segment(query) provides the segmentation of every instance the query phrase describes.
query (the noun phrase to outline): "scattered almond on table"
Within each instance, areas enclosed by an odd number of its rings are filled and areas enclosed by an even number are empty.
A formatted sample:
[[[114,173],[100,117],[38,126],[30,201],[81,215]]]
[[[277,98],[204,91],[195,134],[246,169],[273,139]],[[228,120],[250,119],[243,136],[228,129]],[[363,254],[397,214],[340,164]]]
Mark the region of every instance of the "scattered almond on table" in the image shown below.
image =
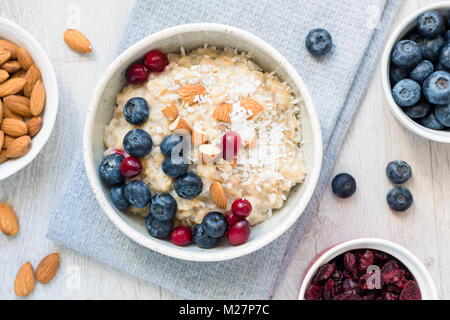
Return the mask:
[[[26,262],[19,270],[16,276],[14,287],[15,294],[18,296],[24,297],[29,295],[33,289],[35,284],[35,277],[34,270],[30,262]]]
[[[59,267],[60,261],[60,257],[58,253],[52,253],[41,260],[36,270],[36,278],[40,283],[45,284],[46,284],[53,278],[57,271]]]
[[[10,236],[14,236],[18,233],[19,229],[19,223],[16,215],[12,207],[5,203],[1,203],[0,206],[0,229],[5,235]],[[0,157],[1,159],[1,155],[0,153]],[[0,162],[1,164],[1,160],[0,158]]]
[[[64,34],[64,40],[67,45],[72,49],[80,53],[88,53],[92,51],[92,48],[90,42],[85,35],[80,32],[80,31],[73,29],[68,29]]]

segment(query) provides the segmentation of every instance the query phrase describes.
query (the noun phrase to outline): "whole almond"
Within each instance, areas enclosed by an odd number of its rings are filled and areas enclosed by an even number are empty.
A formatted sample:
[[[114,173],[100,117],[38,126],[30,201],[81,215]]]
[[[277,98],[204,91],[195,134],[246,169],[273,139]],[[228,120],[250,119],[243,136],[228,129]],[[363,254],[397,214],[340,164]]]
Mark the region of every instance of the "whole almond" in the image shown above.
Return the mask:
[[[15,294],[18,296],[23,296],[21,297],[27,296],[30,294],[34,287],[35,283],[35,279],[34,270],[30,262],[26,262],[19,270],[16,276],[14,287]]]
[[[25,85],[26,81],[24,78],[16,78],[14,79],[10,79],[0,85],[0,97],[6,97],[6,96],[15,94],[21,91]]]
[[[0,48],[0,65],[6,62],[10,59],[11,55],[11,53],[8,49],[4,48]]]
[[[2,121],[1,130],[7,135],[13,137],[19,137],[27,134],[28,130],[26,123],[20,120],[15,119],[11,118],[7,118]]]
[[[25,78],[25,76],[27,72],[28,71],[22,70],[20,70],[14,73],[10,76],[11,79],[18,78]]]
[[[204,95],[205,95],[206,89],[203,87],[199,85],[185,85],[187,86],[180,87],[178,90],[178,94],[179,94],[184,105],[186,104],[191,105],[195,103],[199,96]]]
[[[3,147],[1,148],[5,149],[9,148],[8,147],[16,138],[11,137],[7,135],[4,135]]]
[[[18,48],[16,52],[18,61],[22,68],[26,70],[27,70],[34,64],[33,60],[31,56],[27,50],[23,48]]]
[[[25,75],[26,83],[23,90],[24,95],[28,97],[30,96],[33,88],[36,82],[40,79],[41,79],[41,74],[39,69],[36,65],[32,65],[28,70]]]
[[[0,229],[5,235],[10,236],[14,236],[18,233],[19,229],[19,223],[16,215],[12,207],[5,203],[1,203],[0,206]]]
[[[213,202],[215,203],[217,207],[222,209],[226,209],[227,205],[227,197],[225,192],[222,186],[219,182],[213,182],[210,187],[210,191]]]
[[[30,100],[26,97],[18,95],[11,95],[4,98],[3,102],[7,108],[16,114],[27,118],[32,117],[30,106]]]
[[[3,108],[4,110],[3,104],[1,98],[0,100],[0,125],[1,125],[3,118],[3,112],[4,114]]]
[[[32,138],[41,130],[42,126],[42,118],[38,116],[39,117],[34,117],[30,119],[27,123],[28,131],[28,135]]]
[[[9,77],[9,73],[7,71],[0,69],[0,83],[2,83],[8,79]]]
[[[7,161],[9,159],[6,156],[6,150],[0,150],[0,164],[1,164]]]
[[[89,41],[86,36],[79,31],[74,29],[68,29],[64,34],[64,40],[67,45],[72,49],[80,53],[88,53],[92,51],[91,45]]]
[[[0,130],[0,150],[3,148],[4,138],[5,135],[4,135],[3,131]]]
[[[9,118],[15,119],[17,120],[24,121],[24,119],[19,115],[14,114],[11,110],[4,105],[3,106],[3,115],[4,119]]]
[[[45,88],[41,80],[37,80],[32,90],[30,97],[30,107],[32,115],[37,116],[41,113],[45,105],[46,95]]]
[[[17,53],[18,46],[16,45],[12,42],[4,39],[0,39],[0,48],[4,48],[9,50],[11,54],[11,55],[10,59],[14,59],[17,58],[16,51]]]
[[[10,159],[18,158],[23,156],[28,153],[31,149],[32,144],[31,139],[30,137],[26,135],[27,136],[22,136],[16,139],[10,144],[6,150],[6,157]]]
[[[17,61],[8,61],[0,65],[0,68],[6,71],[11,74],[16,72],[20,70],[21,68],[21,66],[19,62]]]
[[[46,284],[53,278],[57,271],[59,267],[60,263],[60,257],[58,253],[54,253],[45,257],[39,264],[36,270],[36,278],[40,283],[45,284]]]

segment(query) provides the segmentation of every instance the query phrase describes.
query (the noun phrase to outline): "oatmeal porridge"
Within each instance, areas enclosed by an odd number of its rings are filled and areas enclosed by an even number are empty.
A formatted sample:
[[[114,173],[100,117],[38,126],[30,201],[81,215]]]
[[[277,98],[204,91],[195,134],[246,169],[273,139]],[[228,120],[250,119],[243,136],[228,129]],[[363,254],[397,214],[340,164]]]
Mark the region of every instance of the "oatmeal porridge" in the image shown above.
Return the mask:
[[[162,72],[150,73],[147,81],[138,85],[127,85],[117,96],[117,106],[112,119],[106,127],[104,141],[106,149],[123,149],[123,140],[129,131],[139,128],[150,134],[153,145],[151,152],[141,159],[142,171],[135,179],[145,182],[152,193],[169,193],[178,204],[174,224],[191,227],[202,222],[204,216],[209,212],[230,210],[232,202],[238,198],[245,198],[252,204],[252,210],[247,219],[251,225],[255,225],[271,217],[273,210],[281,208],[290,191],[295,185],[304,181],[306,174],[303,163],[298,105],[302,103],[301,97],[295,97],[288,85],[280,81],[274,73],[263,72],[261,68],[251,61],[249,55],[230,49],[221,50],[206,46],[187,53],[182,49],[180,54],[168,54],[168,64]],[[167,175],[162,168],[165,157],[160,148],[163,139],[179,131],[192,136],[189,152],[184,151],[184,156],[189,162],[189,171],[201,177],[203,187],[200,194],[192,199],[181,198],[175,191],[175,179]],[[125,120],[123,109],[127,101],[135,97],[142,97],[148,104],[148,118],[143,124],[134,125]],[[240,142],[235,156],[228,157],[222,152],[223,138],[229,132],[237,133]],[[220,207],[212,195],[215,185],[224,191],[225,199],[221,199]],[[130,212],[147,216],[150,210],[147,206],[139,209],[129,208]]]

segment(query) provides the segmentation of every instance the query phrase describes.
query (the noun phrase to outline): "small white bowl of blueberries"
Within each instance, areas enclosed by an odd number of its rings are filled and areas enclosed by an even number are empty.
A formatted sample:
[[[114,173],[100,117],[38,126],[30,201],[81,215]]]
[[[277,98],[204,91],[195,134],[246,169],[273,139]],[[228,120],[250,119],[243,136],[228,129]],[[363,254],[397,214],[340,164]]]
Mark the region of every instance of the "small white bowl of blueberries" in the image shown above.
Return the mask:
[[[396,118],[408,129],[418,135],[437,142],[450,143],[450,2],[445,2],[423,8],[412,15],[395,30],[386,45],[382,60],[382,84],[391,110]]]

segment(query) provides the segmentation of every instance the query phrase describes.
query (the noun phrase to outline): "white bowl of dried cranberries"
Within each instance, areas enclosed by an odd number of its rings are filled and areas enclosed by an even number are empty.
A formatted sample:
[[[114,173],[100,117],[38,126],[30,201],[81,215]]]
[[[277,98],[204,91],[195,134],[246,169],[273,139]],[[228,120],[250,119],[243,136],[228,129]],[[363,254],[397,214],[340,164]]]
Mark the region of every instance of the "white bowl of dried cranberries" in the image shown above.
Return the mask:
[[[309,265],[302,281],[299,296],[299,300],[434,300],[438,299],[437,291],[429,272],[416,256],[404,248],[390,241],[372,238],[363,238],[348,241],[338,244],[323,251]]]

